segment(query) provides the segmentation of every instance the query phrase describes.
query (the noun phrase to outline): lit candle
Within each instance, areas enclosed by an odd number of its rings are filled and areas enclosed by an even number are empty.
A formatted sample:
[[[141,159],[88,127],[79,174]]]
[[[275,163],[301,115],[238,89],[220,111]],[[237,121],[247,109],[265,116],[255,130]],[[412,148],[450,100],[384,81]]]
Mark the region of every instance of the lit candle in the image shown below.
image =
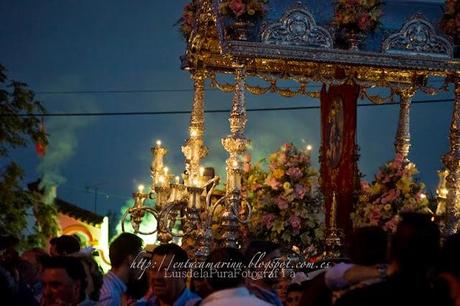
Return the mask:
[[[164,176],[161,175],[159,178],[159,183],[162,184],[166,181],[165,180]]]
[[[311,151],[312,150],[312,146],[311,145],[307,145],[306,147],[307,151]]]
[[[161,147],[162,142],[160,141],[162,140],[157,140],[156,142],[156,146],[159,147]]]
[[[200,167],[199,170],[200,176],[203,176],[205,171],[204,167]]]
[[[138,187],[138,192],[141,193],[142,193],[144,189],[144,185],[140,184]]]
[[[179,176],[176,176],[175,179],[175,184],[179,184],[180,183],[180,179]]]
[[[195,129],[191,129],[190,132],[190,136],[192,137],[196,137],[197,135],[197,131]]]
[[[197,179],[193,179],[192,183],[194,187],[198,187],[199,185],[199,181]]]
[[[163,171],[164,169],[164,175],[167,176],[168,174],[169,168],[168,167],[164,167]]]

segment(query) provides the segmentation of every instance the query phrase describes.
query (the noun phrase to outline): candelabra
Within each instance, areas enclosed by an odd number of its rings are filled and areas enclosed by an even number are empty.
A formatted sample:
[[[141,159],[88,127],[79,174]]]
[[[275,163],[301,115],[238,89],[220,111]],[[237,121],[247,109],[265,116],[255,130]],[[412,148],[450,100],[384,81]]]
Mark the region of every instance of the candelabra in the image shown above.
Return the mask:
[[[189,137],[182,148],[185,159],[185,171],[181,178],[176,176],[175,182],[171,183],[172,177],[163,162],[167,149],[161,146],[161,141],[157,141],[156,146],[151,149],[153,156],[151,167],[152,186],[151,191],[148,195],[140,191],[134,194],[136,200],[134,206],[128,210],[123,217],[122,224],[129,218],[135,232],[140,233],[140,225],[146,213],[151,213],[157,220],[157,240],[161,243],[168,243],[175,237],[181,239],[182,245],[192,257],[202,258],[208,255],[213,239],[213,234],[211,228],[213,218],[218,207],[221,207],[220,214],[220,223],[222,231],[222,246],[238,247],[238,231],[239,223],[247,223],[251,215],[251,210],[249,206],[243,210],[241,206],[241,178],[242,166],[241,157],[249,142],[243,134],[247,120],[246,116],[244,96],[244,64],[236,64],[236,82],[232,104],[232,110],[229,118],[231,134],[222,139],[222,144],[229,155],[226,164],[227,178],[225,195],[212,202],[212,196],[220,178],[205,172],[205,168],[200,167],[200,162],[208,152],[203,140],[204,130],[204,82],[207,76],[206,70],[198,70],[192,71],[192,78],[194,82],[194,95],[189,130]],[[156,199],[156,204],[154,208],[143,205],[144,200],[149,197]]]
[[[133,193],[134,203],[133,207],[127,209],[124,214],[122,218],[122,222],[121,224],[123,233],[125,230],[125,220],[127,220],[127,217],[130,216],[130,222],[135,232],[140,234],[147,235],[153,234],[158,230],[154,229],[149,232],[144,232],[140,230],[140,225],[145,215],[149,213],[157,220],[158,211],[151,207],[144,206],[144,202],[149,196],[149,194],[144,193],[144,188],[143,184],[138,186],[138,191]]]

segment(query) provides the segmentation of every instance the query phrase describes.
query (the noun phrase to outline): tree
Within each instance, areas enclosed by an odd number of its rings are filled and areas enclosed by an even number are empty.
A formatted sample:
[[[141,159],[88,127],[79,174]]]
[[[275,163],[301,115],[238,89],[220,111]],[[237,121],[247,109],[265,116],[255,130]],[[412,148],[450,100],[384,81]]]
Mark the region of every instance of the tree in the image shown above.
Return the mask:
[[[0,168],[0,232],[12,235],[21,240],[21,247],[42,246],[48,237],[55,235],[57,230],[56,215],[56,210],[54,206],[43,203],[38,195],[28,191],[21,187],[24,172],[18,164],[9,157],[10,150],[27,146],[31,140],[36,142],[47,143],[46,135],[40,124],[40,118],[35,114],[44,114],[45,110],[39,101],[35,100],[34,94],[25,83],[9,80],[5,73],[5,69],[0,63],[0,157],[2,161]],[[35,222],[31,231],[27,232],[28,222],[28,216],[32,216]]]

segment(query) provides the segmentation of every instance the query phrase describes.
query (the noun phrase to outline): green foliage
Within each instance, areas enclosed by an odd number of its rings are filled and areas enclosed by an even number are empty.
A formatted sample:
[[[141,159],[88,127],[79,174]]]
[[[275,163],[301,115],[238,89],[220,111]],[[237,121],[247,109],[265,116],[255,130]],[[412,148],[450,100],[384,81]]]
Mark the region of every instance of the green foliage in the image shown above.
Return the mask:
[[[29,140],[40,141],[46,144],[46,135],[40,127],[40,118],[33,114],[44,114],[45,110],[39,101],[35,100],[33,92],[22,82],[8,80],[5,73],[5,68],[0,64],[0,156],[3,161],[0,171],[0,232],[13,235],[20,239],[22,248],[34,246],[42,246],[48,237],[54,235],[57,230],[55,206],[42,203],[39,196],[22,188],[23,171],[14,161],[8,160],[10,150],[21,147],[27,147]],[[35,222],[32,232],[25,233],[28,223],[28,216],[33,217]]]

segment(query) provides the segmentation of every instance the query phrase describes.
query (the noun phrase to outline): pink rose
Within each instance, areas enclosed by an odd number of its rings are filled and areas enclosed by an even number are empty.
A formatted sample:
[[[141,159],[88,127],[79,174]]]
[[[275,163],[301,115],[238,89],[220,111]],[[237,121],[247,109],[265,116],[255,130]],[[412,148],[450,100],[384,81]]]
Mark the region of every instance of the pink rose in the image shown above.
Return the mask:
[[[304,185],[300,184],[296,184],[294,188],[295,190],[295,194],[298,199],[303,199],[307,190],[307,189]]]
[[[297,167],[291,167],[293,168],[289,168],[286,173],[287,173],[288,177],[289,176],[293,179],[297,179],[301,178],[303,174],[301,170]]]
[[[363,180],[361,180],[360,183],[361,188],[363,192],[368,192],[370,189],[369,183],[367,181]]]
[[[393,218],[386,222],[383,227],[385,231],[390,231],[388,232],[394,233],[396,230],[397,229],[398,221],[396,217],[393,217]]]
[[[232,10],[236,17],[239,17],[245,13],[245,4],[241,1],[243,0],[232,0],[229,6],[231,10]]]
[[[287,159],[286,153],[284,152],[282,152],[278,154],[277,162],[282,165],[286,163]]]
[[[275,203],[279,208],[279,209],[283,210],[288,208],[289,204],[287,200],[282,196],[277,196],[279,197],[275,198]]]
[[[275,219],[275,215],[271,213],[269,214],[264,214],[262,220],[265,225],[267,229],[271,228]]]
[[[372,223],[376,225],[378,224],[381,218],[381,213],[380,208],[376,207],[372,209],[369,214],[369,218],[371,222]]]
[[[382,198],[381,203],[383,204],[390,203],[399,197],[400,193],[400,191],[398,190],[392,189]]]
[[[251,167],[252,166],[248,163],[244,163],[243,166],[242,170],[244,171],[242,172],[248,173],[250,171]]]
[[[281,185],[281,183],[277,181],[274,177],[268,177],[265,182],[268,185],[274,190],[278,190]]]
[[[300,230],[301,226],[301,220],[298,216],[292,215],[289,219],[290,224],[294,231],[296,231]]]

